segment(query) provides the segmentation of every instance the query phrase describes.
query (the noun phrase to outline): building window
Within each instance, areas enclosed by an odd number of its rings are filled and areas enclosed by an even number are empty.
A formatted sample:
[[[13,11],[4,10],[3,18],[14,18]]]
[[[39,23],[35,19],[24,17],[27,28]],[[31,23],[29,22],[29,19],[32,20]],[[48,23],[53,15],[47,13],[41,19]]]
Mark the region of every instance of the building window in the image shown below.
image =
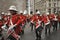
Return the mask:
[[[56,3],[54,3],[54,7],[56,7]]]
[[[60,0],[56,0],[59,1],[60,1]]]
[[[58,0],[54,0],[52,1],[56,1]]]
[[[51,7],[51,3],[49,3],[49,7]]]
[[[49,13],[51,13],[51,9],[49,9]]]
[[[48,1],[51,2],[51,0]]]
[[[54,8],[54,14],[56,12],[56,8]]]
[[[58,0],[53,0],[56,1]]]
[[[26,8],[28,11],[28,0],[26,0]]]

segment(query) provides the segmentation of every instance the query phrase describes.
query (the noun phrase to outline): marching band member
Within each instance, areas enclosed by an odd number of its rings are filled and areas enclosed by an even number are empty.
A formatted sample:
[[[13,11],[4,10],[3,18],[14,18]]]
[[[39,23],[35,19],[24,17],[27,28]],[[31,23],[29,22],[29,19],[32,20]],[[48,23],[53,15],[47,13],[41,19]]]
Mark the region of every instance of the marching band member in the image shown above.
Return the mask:
[[[53,25],[53,31],[56,30],[57,32],[57,26],[58,22],[57,15],[56,14],[52,14],[54,15],[53,22],[54,22]]]
[[[58,14],[57,19],[58,17],[59,27],[60,29],[60,14]]]
[[[42,30],[43,28],[41,23],[42,21],[40,20],[42,20],[40,16],[40,12],[38,10],[37,12],[34,16],[31,22],[35,25],[35,30],[36,36],[36,40],[41,40],[41,36]],[[39,32],[39,33],[38,34],[38,32]]]
[[[9,34],[8,37],[10,40],[19,40],[20,38],[19,34],[21,30],[20,25],[21,20],[19,20],[19,17],[17,15],[17,10],[15,6],[10,6],[9,11],[11,13],[11,17],[10,18],[7,22],[6,25],[8,25],[8,29],[7,33]],[[2,28],[4,28],[3,26]]]
[[[33,19],[34,21],[34,16],[33,14],[30,18],[30,21],[31,31],[33,31],[34,26],[33,28],[34,25],[32,21]]]
[[[24,34],[24,30],[27,18],[26,18],[25,14],[26,14],[24,10],[24,14],[21,10],[20,12],[20,13],[19,17],[21,21],[22,19],[21,24],[22,25],[20,25],[22,29],[22,34]]]
[[[45,28],[45,34],[47,34],[47,28],[49,32],[50,35],[50,21],[47,15],[50,13],[45,13],[47,14],[43,14],[43,18],[42,21],[44,22]]]

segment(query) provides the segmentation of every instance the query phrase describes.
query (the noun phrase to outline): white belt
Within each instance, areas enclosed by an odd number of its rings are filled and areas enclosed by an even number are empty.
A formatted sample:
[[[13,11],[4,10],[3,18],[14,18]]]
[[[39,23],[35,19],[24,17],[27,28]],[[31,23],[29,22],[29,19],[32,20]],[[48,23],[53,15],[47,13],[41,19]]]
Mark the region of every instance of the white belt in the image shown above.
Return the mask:
[[[44,24],[46,25],[51,24],[49,23],[51,22],[47,22],[47,23]]]
[[[40,26],[39,24],[37,27],[36,25],[36,29]]]
[[[59,19],[52,19],[56,21]]]

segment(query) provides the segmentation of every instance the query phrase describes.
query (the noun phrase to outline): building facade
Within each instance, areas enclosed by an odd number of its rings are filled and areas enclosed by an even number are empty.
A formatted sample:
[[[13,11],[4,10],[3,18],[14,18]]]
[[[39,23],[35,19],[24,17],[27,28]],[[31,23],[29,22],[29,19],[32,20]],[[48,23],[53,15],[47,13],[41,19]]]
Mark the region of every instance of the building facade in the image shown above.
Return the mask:
[[[59,13],[60,12],[60,0],[30,0],[30,1],[29,0],[0,0],[0,13],[1,11],[7,12],[8,9],[11,5],[15,5],[17,7],[18,11],[21,11],[21,10],[24,11],[24,10],[27,10],[27,11],[29,10],[29,11],[33,11],[34,14],[36,10],[39,10],[40,11],[40,13],[46,13],[46,12],[49,12],[49,13]],[[29,4],[29,2],[31,3]],[[29,1],[29,2],[28,2]],[[29,7],[30,6],[30,7]],[[29,9],[30,8],[30,9]]]
[[[45,12],[54,13],[59,13],[60,11],[60,7],[59,3],[60,5],[60,0],[34,0],[35,2],[34,1],[35,5],[34,4],[35,10],[37,9],[38,11],[39,9],[41,13],[47,13]]]
[[[0,13],[2,11],[7,12],[8,8],[12,5],[15,5],[17,7],[18,11],[22,10],[22,11],[26,10],[26,0],[0,0]]]
[[[58,4],[60,4],[60,0],[47,0],[46,2],[47,6],[46,4],[47,9],[46,7],[46,12],[53,13],[58,13],[60,9],[60,5]]]

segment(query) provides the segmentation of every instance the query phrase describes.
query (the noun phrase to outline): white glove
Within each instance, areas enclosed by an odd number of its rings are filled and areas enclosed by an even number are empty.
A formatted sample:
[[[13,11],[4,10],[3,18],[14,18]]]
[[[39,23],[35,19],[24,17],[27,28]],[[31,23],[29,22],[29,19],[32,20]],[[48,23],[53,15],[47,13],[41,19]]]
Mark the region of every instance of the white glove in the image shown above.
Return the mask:
[[[17,24],[13,25],[10,25],[9,29],[7,30],[12,30]]]
[[[7,31],[5,23],[1,28],[5,31]]]
[[[6,28],[6,27],[5,23],[1,28],[3,29]]]

